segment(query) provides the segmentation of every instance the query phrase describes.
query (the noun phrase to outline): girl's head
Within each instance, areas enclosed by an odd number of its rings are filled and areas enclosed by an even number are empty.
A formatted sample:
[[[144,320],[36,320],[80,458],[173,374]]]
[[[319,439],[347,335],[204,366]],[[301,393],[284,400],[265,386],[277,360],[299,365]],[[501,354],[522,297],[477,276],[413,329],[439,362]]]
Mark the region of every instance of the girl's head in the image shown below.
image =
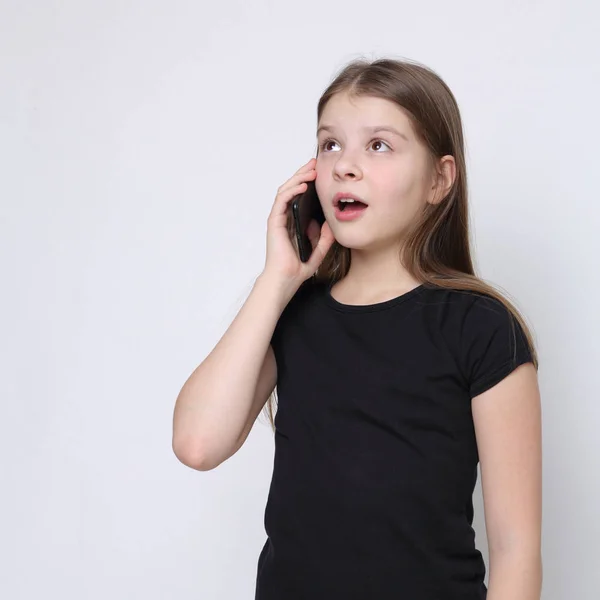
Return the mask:
[[[350,268],[351,250],[397,250],[401,262],[413,278],[423,282],[431,277],[457,271],[472,274],[473,270],[469,253],[467,218],[467,188],[462,125],[458,105],[450,89],[434,71],[415,62],[385,58],[373,61],[362,59],[353,61],[342,70],[322,94],[317,106],[317,177],[315,183],[326,217],[336,239],[315,277],[330,281],[344,277]],[[360,219],[340,223],[335,216],[332,201],[337,192],[349,192],[363,199],[369,205]],[[377,126],[390,127],[398,132],[372,130]]]

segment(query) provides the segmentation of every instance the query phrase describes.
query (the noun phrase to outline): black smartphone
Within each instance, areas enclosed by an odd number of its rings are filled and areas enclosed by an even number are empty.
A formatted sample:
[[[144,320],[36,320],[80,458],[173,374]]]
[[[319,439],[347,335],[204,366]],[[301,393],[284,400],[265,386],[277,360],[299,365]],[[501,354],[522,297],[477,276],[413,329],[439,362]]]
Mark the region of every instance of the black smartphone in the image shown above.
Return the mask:
[[[291,202],[291,208],[293,217],[295,233],[299,251],[299,256],[302,262],[307,262],[312,254],[312,246],[307,234],[308,225],[313,218],[321,227],[325,221],[325,217],[316,191],[315,180],[309,180],[305,191],[295,197]]]

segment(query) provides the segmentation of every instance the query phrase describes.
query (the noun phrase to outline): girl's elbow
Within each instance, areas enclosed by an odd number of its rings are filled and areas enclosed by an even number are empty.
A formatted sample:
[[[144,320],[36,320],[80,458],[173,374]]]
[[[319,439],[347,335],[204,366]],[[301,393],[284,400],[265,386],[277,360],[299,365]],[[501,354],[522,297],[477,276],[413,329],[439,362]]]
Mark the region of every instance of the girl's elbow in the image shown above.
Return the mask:
[[[172,446],[172,450],[179,461],[186,466],[198,471],[209,471],[217,467],[223,461],[216,461],[202,444],[197,441],[184,440],[173,435]]]

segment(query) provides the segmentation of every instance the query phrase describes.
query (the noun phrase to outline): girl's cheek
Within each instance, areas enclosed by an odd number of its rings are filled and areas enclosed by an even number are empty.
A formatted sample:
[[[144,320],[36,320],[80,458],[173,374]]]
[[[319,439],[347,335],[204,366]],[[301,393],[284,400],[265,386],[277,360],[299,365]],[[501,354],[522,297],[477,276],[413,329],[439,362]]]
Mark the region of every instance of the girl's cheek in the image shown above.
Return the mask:
[[[317,171],[317,176],[315,180],[315,187],[317,194],[317,196],[321,197],[321,196],[325,195],[326,191],[322,181],[319,180],[319,174]]]

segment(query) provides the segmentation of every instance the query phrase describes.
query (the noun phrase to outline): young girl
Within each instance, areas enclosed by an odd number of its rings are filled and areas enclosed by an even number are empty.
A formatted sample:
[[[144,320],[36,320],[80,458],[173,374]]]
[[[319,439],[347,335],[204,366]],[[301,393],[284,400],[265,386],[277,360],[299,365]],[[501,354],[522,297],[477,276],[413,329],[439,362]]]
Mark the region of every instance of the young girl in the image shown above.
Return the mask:
[[[469,244],[467,184],[461,117],[453,94],[435,72],[415,62],[381,59],[349,63],[325,91],[318,104],[317,155],[280,187],[268,220],[266,263],[248,299],[218,344],[183,386],[175,406],[173,448],[181,462],[201,471],[215,468],[240,449],[265,404],[275,432],[274,470],[265,513],[266,541],[258,559],[256,600],[539,600],[541,588],[541,426],[536,353],[530,331],[512,303],[474,274]],[[289,203],[313,179],[326,219],[321,229],[314,220],[309,229],[313,252],[308,263],[299,261],[293,241]],[[489,592],[484,583],[485,565],[474,539],[472,497],[480,461],[490,562]],[[274,418],[271,394],[277,384],[278,409]]]

